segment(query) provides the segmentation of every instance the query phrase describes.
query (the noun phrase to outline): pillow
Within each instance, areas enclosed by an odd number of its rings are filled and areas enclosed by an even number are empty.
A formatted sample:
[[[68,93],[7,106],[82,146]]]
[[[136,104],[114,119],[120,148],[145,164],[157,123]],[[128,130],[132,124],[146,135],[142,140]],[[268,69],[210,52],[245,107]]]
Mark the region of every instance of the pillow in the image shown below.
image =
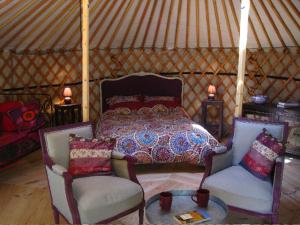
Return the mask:
[[[111,163],[111,159],[112,151],[115,146],[115,139],[101,137],[97,139],[89,139],[80,137],[70,133],[69,139],[70,155],[69,168],[69,172],[73,175],[82,175],[91,173],[104,172],[111,172],[112,168]]]
[[[177,107],[181,106],[180,99],[176,97],[170,96],[145,96],[144,101],[144,106],[148,107],[152,107],[156,105],[163,105],[167,107]]]
[[[18,101],[8,101],[10,102],[5,102],[0,104],[0,113],[1,113],[0,128],[1,131],[15,131],[19,128],[18,127],[15,123],[10,117],[8,113],[9,111],[22,107],[22,103]]]
[[[114,96],[106,99],[107,104],[109,105],[109,109],[114,109],[122,107],[125,107],[133,110],[136,109],[143,107],[142,101],[143,103],[143,97],[139,95],[133,95],[131,96]]]
[[[276,138],[274,138],[269,134],[268,134],[266,129],[263,129],[263,132],[258,135],[256,139],[251,146],[249,150],[243,158],[239,164],[246,169],[255,176],[259,178],[264,180],[269,177],[273,167],[275,163],[275,159],[280,155],[284,154],[284,151],[282,143],[278,142]]]
[[[40,106],[38,103],[34,102],[33,103],[29,103],[27,104],[12,110],[8,113],[11,119],[19,129],[23,130],[30,129],[35,129],[43,126],[46,122],[44,115],[41,114],[40,110]]]

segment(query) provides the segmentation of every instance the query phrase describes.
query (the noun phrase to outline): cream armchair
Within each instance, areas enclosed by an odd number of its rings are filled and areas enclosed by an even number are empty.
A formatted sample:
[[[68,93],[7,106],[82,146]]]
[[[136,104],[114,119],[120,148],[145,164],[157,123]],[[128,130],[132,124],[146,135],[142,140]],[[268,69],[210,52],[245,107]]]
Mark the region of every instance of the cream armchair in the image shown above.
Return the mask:
[[[227,146],[227,151],[219,154],[214,152],[210,153],[205,159],[205,173],[200,186],[209,189],[210,193],[223,199],[230,209],[241,212],[270,219],[272,223],[278,223],[279,208],[281,189],[284,160],[284,156],[279,156],[276,160],[271,179],[264,181],[254,176],[240,165],[239,163],[248,150],[255,139],[259,135],[265,127],[274,137],[286,144],[287,136],[287,123],[281,122],[273,122],[253,120],[242,118],[235,118],[234,123],[234,134]]]
[[[75,124],[40,130],[40,135],[43,157],[45,165],[54,216],[55,223],[59,223],[59,215],[63,216],[67,222],[75,224],[82,224],[107,223],[137,210],[139,210],[139,224],[143,224],[144,204],[144,192],[136,177],[134,170],[134,159],[119,153],[113,153],[112,162],[114,176],[86,176],[75,178],[68,173],[69,150],[68,139],[69,134],[72,133],[88,138],[93,137],[93,125],[89,122]]]

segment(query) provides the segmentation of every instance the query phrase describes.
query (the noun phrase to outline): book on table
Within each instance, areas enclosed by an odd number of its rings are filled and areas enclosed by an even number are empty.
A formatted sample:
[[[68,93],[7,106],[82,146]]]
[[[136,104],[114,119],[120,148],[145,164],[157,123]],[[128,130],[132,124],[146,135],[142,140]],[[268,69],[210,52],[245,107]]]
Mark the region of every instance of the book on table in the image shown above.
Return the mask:
[[[192,225],[193,224],[197,224],[210,220],[211,218],[209,214],[206,210],[200,209],[196,210],[188,211],[175,215],[174,217],[175,221],[176,221],[180,224],[188,224]]]

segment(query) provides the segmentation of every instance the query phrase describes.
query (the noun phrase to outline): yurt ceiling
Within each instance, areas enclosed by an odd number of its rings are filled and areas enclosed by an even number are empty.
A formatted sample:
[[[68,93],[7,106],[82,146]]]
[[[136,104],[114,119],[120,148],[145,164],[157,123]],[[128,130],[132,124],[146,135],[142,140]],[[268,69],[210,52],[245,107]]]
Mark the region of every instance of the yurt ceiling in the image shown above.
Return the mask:
[[[125,48],[165,48],[169,49],[180,48],[215,47],[225,48],[230,47],[238,47],[240,10],[240,0],[103,0],[90,0],[90,49]],[[0,0],[0,49],[17,51],[30,50],[30,51],[56,49],[81,49],[80,10],[80,0]],[[252,0],[250,13],[248,39],[247,48],[253,48],[299,46],[300,40],[300,0]]]

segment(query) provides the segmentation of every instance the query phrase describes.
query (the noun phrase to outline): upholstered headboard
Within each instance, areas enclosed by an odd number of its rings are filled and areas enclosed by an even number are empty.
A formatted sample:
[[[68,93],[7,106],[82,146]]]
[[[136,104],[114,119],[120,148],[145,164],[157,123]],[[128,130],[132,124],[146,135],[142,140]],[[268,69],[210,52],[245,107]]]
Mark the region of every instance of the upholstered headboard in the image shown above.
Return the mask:
[[[178,77],[165,77],[157,74],[144,72],[140,72],[124,76],[120,78],[114,79],[105,79],[101,81],[100,86],[100,97],[101,113],[106,111],[108,108],[106,101],[107,98],[118,95],[127,96],[131,95],[164,96],[172,96],[176,97],[180,99],[182,105],[183,89],[183,80]]]

